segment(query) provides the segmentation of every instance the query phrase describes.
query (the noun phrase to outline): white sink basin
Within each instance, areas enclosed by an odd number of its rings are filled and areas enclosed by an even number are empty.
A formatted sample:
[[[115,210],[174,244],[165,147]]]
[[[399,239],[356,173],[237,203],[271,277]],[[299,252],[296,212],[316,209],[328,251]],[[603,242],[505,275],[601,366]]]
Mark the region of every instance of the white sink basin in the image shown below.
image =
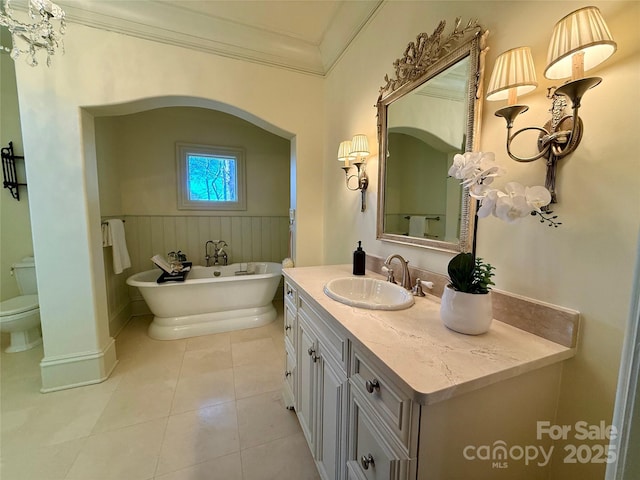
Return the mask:
[[[366,309],[383,310],[399,310],[411,307],[414,303],[414,299],[411,293],[402,287],[392,283],[376,279],[360,277],[347,277],[330,280],[324,287],[324,293],[332,299],[347,305],[353,306]]]

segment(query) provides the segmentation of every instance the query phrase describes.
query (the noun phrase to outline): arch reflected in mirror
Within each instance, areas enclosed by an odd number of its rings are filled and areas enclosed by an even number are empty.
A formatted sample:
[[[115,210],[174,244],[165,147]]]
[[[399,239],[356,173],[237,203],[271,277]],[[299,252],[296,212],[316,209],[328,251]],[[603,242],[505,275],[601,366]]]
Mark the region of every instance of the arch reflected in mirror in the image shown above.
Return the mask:
[[[447,37],[443,38],[444,21],[440,24],[432,36],[421,34],[406,48],[405,57],[396,61],[396,79],[386,81],[378,100],[379,136],[379,191],[377,237],[382,240],[415,245],[447,251],[468,251],[471,245],[473,228],[473,206],[457,180],[448,177],[447,173],[455,154],[474,149],[474,143],[479,133],[479,107],[484,35],[481,27],[472,21],[462,28],[458,18],[453,30]]]

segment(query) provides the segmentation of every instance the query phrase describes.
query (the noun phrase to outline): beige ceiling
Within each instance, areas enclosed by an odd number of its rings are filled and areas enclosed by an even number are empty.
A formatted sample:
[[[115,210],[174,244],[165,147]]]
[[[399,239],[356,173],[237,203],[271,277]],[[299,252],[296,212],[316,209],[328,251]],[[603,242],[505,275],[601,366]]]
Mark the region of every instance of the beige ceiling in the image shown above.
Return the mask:
[[[190,48],[319,75],[326,74],[360,30],[376,12],[384,0],[92,0],[59,0],[58,4],[64,9],[71,24],[75,22],[94,27]],[[72,42],[72,25],[65,39]]]

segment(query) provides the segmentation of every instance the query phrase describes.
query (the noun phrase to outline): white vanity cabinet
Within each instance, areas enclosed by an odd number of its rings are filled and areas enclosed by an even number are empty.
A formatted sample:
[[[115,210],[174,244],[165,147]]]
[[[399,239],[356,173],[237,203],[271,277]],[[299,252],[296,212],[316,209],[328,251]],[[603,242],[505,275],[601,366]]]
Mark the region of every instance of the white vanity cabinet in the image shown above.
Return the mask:
[[[346,340],[327,324],[311,305],[308,298],[300,294],[297,298],[295,345],[296,376],[293,391],[296,397],[293,401],[299,421],[321,477],[325,480],[333,480],[342,479],[344,475],[344,441],[346,430],[347,385],[346,366],[347,349]],[[294,313],[290,305],[287,313],[287,302],[285,301],[285,329],[287,322],[286,315]],[[285,398],[292,388],[285,383]],[[287,294],[287,285],[285,285],[285,297]],[[295,292],[295,287],[290,287]]]
[[[400,394],[389,378],[380,373],[355,350],[350,350],[347,339],[326,315],[313,306],[311,298],[302,291],[297,291],[295,286],[289,286],[297,299],[296,318],[296,385],[294,389],[296,410],[300,424],[323,480],[340,480],[350,477],[374,480],[403,480],[408,478],[410,466],[408,443],[413,404],[404,394]],[[294,313],[290,302],[285,301],[285,325],[295,323],[286,316]],[[285,391],[292,391],[285,381]],[[349,364],[351,376],[347,376]]]
[[[289,282],[285,281],[284,296],[284,326],[285,348],[284,379],[283,395],[285,406],[289,409],[296,409],[297,368],[296,351],[297,319],[297,306],[298,300],[297,289]]]
[[[544,479],[548,472],[546,466],[533,468],[520,461],[493,462],[473,457],[474,448],[489,445],[551,446],[536,438],[538,420],[554,421],[563,360],[573,356],[574,351],[496,321],[491,333],[478,337],[466,336],[446,330],[437,316],[437,302],[422,298],[409,310],[397,312],[374,312],[338,304],[323,294],[322,287],[330,279],[350,274],[346,266],[297,268],[285,274],[285,304],[286,366],[285,397],[295,409],[322,480],[438,480],[459,478],[488,479]]]

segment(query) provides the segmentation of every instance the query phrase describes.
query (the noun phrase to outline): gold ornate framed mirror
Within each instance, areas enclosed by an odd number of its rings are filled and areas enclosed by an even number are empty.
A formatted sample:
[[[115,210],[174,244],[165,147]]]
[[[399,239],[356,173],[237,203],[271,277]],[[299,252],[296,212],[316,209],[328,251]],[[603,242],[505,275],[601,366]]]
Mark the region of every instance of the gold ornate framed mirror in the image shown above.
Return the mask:
[[[472,241],[475,205],[456,179],[448,178],[448,170],[455,154],[474,150],[479,137],[486,32],[475,20],[462,25],[458,17],[450,33],[444,34],[446,23],[442,21],[431,36],[422,32],[406,49],[403,56],[394,62],[395,78],[385,77],[386,84],[381,89],[377,104],[378,116],[379,176],[377,238],[381,240],[453,252],[470,251]]]

